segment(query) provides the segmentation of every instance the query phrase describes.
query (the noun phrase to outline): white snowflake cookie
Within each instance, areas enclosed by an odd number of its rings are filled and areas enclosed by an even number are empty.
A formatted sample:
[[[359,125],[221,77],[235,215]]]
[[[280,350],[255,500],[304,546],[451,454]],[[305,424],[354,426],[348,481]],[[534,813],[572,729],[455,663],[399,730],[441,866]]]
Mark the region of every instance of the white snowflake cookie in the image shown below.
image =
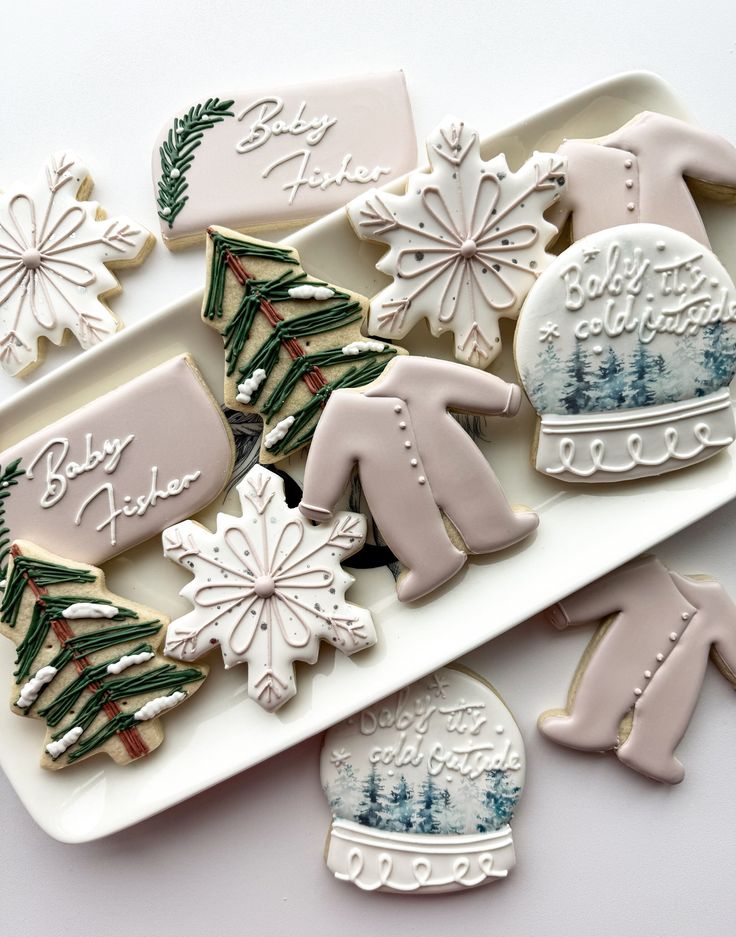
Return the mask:
[[[394,281],[372,299],[367,332],[384,338],[401,339],[424,317],[435,338],[450,330],[454,334],[456,359],[476,367],[487,368],[500,352],[499,317],[515,318],[531,285],[553,258],[545,249],[558,232],[542,215],[558,199],[565,184],[566,159],[556,154],[536,153],[515,172],[511,172],[503,153],[486,162],[481,159],[479,134],[454,117],[447,117],[426,141],[431,170],[411,172],[404,196],[374,189],[350,203],[346,211],[359,238],[387,243],[390,248],[376,266]]]
[[[192,572],[194,578],[180,593],[192,602],[194,610],[171,623],[167,633],[166,654],[188,662],[209,652],[216,643],[220,645],[226,669],[247,661],[250,697],[268,711],[274,711],[297,693],[293,665],[296,660],[316,663],[321,639],[349,655],[375,644],[376,636],[370,612],[344,601],[345,592],[354,580],[339,564],[362,547],[366,534],[366,519],[360,514],[339,512],[330,523],[316,526],[285,504],[283,479],[257,464],[237,486],[242,508],[242,518],[220,513],[215,534],[189,520],[166,529],[163,534],[164,555]]]
[[[70,151],[53,155],[34,185],[15,186],[0,195],[0,367],[11,376],[22,376],[40,363],[39,339],[43,338],[59,346],[70,332],[85,350],[116,332],[122,326],[104,302],[121,288],[111,268],[140,264],[154,244],[153,235],[126,217],[107,218],[97,202],[87,200],[93,185],[89,170]]]

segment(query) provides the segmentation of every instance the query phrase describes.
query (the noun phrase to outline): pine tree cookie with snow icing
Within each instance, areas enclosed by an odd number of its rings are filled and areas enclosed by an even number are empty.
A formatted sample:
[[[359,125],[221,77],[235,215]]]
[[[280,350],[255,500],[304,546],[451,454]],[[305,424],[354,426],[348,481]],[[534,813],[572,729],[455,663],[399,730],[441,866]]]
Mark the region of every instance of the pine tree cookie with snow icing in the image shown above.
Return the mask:
[[[41,362],[45,342],[61,345],[72,334],[83,349],[96,345],[123,327],[105,302],[121,289],[113,270],[140,264],[153,246],[154,238],[148,231],[126,217],[108,218],[97,202],[88,200],[93,184],[88,168],[70,151],[52,155],[33,185],[16,184],[0,195],[0,367],[11,376],[24,376]]]
[[[261,414],[263,421],[260,461],[265,465],[284,459],[309,444],[323,408],[334,389],[363,386],[371,382],[402,349],[363,335],[361,328],[369,300],[309,276],[300,265],[296,250],[247,237],[225,228],[208,228],[207,251],[207,277],[202,314],[203,321],[221,333],[225,351],[225,404],[232,409]]]
[[[366,537],[366,521],[362,515],[340,511],[328,525],[315,526],[285,504],[283,478],[257,464],[237,486],[242,512],[240,517],[219,513],[215,533],[192,521],[186,521],[163,531],[164,554],[193,575],[180,594],[192,602],[193,610],[170,624],[167,634],[165,653],[185,661],[199,658],[219,644],[226,668],[248,663],[248,695],[267,711],[276,710],[296,694],[294,661],[316,662],[321,640],[349,655],[373,645],[377,639],[370,612],[346,601],[345,593],[354,580],[340,565],[342,560],[361,549]]]
[[[169,619],[157,612],[112,593],[106,588],[104,574],[97,568],[64,559],[25,541],[16,541],[10,549],[10,562],[0,604],[0,632],[17,646],[10,705],[16,715],[44,720],[47,727],[41,766],[50,769],[63,768],[103,751],[121,765],[145,757],[164,741],[160,717],[183,702],[198,689],[208,670],[203,666],[181,666],[168,660],[158,651]]]
[[[683,468],[711,457],[733,442],[736,434],[728,387],[736,370],[736,289],[726,270],[708,248],[684,233],[654,224],[633,224],[605,230],[577,241],[554,261],[532,288],[518,322],[515,344],[516,363],[527,395],[541,417],[533,458],[538,472],[569,482],[612,482],[656,475]]]
[[[373,189],[347,205],[349,218],[359,238],[387,243],[389,249],[376,266],[394,281],[371,300],[368,332],[386,339],[401,339],[425,318],[433,337],[452,332],[457,360],[485,370],[501,352],[499,318],[515,318],[531,285],[553,258],[545,249],[557,235],[557,228],[542,215],[558,198],[565,184],[566,160],[558,154],[536,153],[516,171],[511,171],[503,153],[483,162],[478,133],[455,117],[447,117],[427,139],[430,170],[410,173],[403,196]]]
[[[505,878],[515,865],[515,851],[510,823],[524,785],[525,757],[523,740],[512,715],[490,685],[476,675],[455,667],[442,669],[340,723],[326,733],[321,754],[321,782],[333,816],[326,852],[327,866],[338,880],[350,882],[365,891],[423,894],[464,890]]]

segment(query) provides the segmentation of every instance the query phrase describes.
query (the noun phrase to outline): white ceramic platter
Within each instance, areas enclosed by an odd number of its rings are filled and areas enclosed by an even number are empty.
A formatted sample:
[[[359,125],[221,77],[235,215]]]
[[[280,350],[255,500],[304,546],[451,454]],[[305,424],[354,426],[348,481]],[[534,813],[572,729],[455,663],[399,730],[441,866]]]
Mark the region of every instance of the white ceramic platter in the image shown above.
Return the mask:
[[[378,646],[349,659],[325,647],[316,667],[297,666],[298,696],[273,716],[247,699],[243,669],[224,672],[215,653],[209,682],[195,698],[165,719],[166,742],[151,757],[122,769],[103,756],[59,773],[46,773],[37,766],[43,733],[42,723],[21,720],[0,706],[0,764],[29,811],[49,835],[66,842],[87,842],[134,824],[277,753],[478,646],[706,514],[736,496],[736,454],[735,447],[694,468],[655,479],[618,485],[566,486],[544,478],[531,469],[528,455],[534,419],[529,408],[516,420],[489,420],[484,448],[512,502],[532,505],[542,516],[537,537],[500,555],[472,561],[446,588],[413,608],[397,604],[387,570],[360,571],[349,598],[372,609],[379,636]],[[219,335],[199,322],[200,295],[191,296],[152,316],[28,388],[0,407],[0,449],[178,352],[191,351],[216,395],[222,392],[222,353]],[[673,92],[656,76],[635,72],[595,85],[530,117],[484,141],[484,159],[504,150],[515,169],[533,149],[554,150],[564,137],[602,135],[645,108],[688,118]],[[372,296],[384,283],[373,267],[381,249],[356,240],[343,213],[333,214],[288,239],[300,252],[305,267],[313,274]],[[156,539],[106,564],[111,589],[176,616],[186,611],[188,605],[177,596],[187,574],[163,559]],[[736,273],[733,209],[709,204],[704,211],[713,246],[731,273]],[[507,351],[497,370],[509,380],[514,377],[509,329],[503,339]],[[12,672],[13,648],[5,641],[0,647],[0,675]],[[198,519],[209,525],[222,504],[216,503]],[[430,351],[426,337],[408,344],[412,351]],[[433,344],[432,353],[448,354],[449,344]]]

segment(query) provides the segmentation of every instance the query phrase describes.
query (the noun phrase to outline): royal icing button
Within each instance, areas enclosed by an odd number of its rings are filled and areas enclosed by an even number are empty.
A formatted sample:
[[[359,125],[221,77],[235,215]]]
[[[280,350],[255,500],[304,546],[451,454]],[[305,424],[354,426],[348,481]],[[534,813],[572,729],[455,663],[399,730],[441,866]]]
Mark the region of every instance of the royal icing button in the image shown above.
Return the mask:
[[[489,161],[481,160],[479,134],[457,118],[447,117],[430,135],[426,143],[431,169],[412,172],[403,195],[373,190],[359,196],[347,206],[349,218],[358,237],[383,243],[390,248],[376,266],[394,281],[371,300],[368,332],[385,338],[402,339],[424,318],[435,338],[449,330],[453,333],[457,360],[485,370],[501,351],[499,317],[515,318],[532,283],[553,258],[545,249],[558,232],[543,214],[559,197],[565,183],[565,158],[547,153],[536,153],[512,173],[502,153]]]
[[[324,737],[320,766],[322,786],[333,816],[326,854],[326,865],[338,880],[352,883],[362,890],[421,895],[449,891],[462,891],[506,878],[515,865],[514,841],[510,824],[524,784],[525,756],[522,736],[509,711],[487,683],[466,671],[444,668],[329,730]]]
[[[123,327],[108,307],[105,300],[121,289],[114,268],[140,264],[154,244],[154,237],[140,225],[123,216],[107,217],[97,202],[87,200],[93,188],[89,169],[70,151],[54,154],[32,184],[13,185],[0,194],[0,367],[11,376],[24,376],[40,362],[39,339],[61,346],[69,332],[84,350],[98,344]]]
[[[342,206],[366,187],[385,184],[416,166],[416,141],[411,110],[403,72],[396,71],[335,80],[266,87],[201,99],[181,108],[162,128],[153,151],[153,183],[164,242],[171,248],[200,241],[212,220],[242,231],[301,224]]]
[[[559,744],[584,751],[613,751],[623,764],[656,781],[673,784],[684,779],[684,767],[674,755],[696,705],[709,657],[713,654],[720,672],[732,683],[736,683],[736,605],[719,583],[704,577],[686,577],[669,570],[653,556],[642,557],[568,597],[559,604],[564,612],[564,625],[557,616],[555,623],[560,627],[600,623],[575,674],[565,708],[545,711],[537,721],[542,734]],[[689,606],[688,640],[667,656],[657,649],[662,641],[661,622],[680,613],[684,602]],[[656,680],[646,666],[654,657],[658,663]],[[648,682],[643,687],[639,681],[642,673]],[[670,639],[676,642],[677,634],[672,631]]]
[[[346,601],[345,593],[354,580],[339,564],[360,549],[366,538],[366,520],[361,514],[340,512],[325,525],[313,525],[296,510],[286,507],[283,478],[256,464],[237,486],[242,516],[219,513],[214,533],[189,519],[162,532],[164,555],[187,570],[193,578],[179,593],[192,603],[193,610],[169,624],[165,653],[184,661],[198,659],[219,643],[226,669],[242,663],[248,663],[248,696],[268,711],[274,711],[296,694],[294,661],[316,662],[321,640],[349,655],[375,644],[376,636],[370,612]]]
[[[42,429],[0,453],[0,484],[7,484],[6,498],[0,499],[0,579],[7,559],[9,540],[23,538],[72,559],[99,564],[159,533],[164,527],[205,507],[221,492],[231,475],[234,458],[232,434],[193,360],[185,355],[171,359]]]
[[[736,431],[728,387],[736,369],[736,288],[722,265],[707,248],[683,233],[656,225],[641,224],[616,227],[576,242],[556,259],[533,286],[518,322],[515,344],[516,361],[525,390],[541,421],[534,459],[538,472],[568,482],[616,482],[673,471],[707,459],[735,441]],[[594,355],[595,344],[603,350]]]
[[[121,765],[146,756],[164,740],[159,717],[184,702],[200,685],[207,672],[206,666],[183,667],[165,658],[160,651],[168,619],[162,614],[109,592],[100,569],[64,559],[24,540],[12,543],[5,591],[0,604],[0,632],[17,646],[10,706],[17,715],[44,720],[47,727],[41,766],[57,770],[104,751]]]

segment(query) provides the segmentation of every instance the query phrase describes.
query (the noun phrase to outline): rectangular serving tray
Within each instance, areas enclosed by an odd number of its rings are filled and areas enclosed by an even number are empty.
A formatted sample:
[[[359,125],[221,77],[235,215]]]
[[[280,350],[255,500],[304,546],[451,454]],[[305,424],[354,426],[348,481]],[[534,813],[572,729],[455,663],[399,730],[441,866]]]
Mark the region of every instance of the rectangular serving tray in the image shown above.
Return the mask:
[[[399,606],[386,569],[359,571],[348,598],[372,609],[379,637],[376,647],[348,659],[325,646],[316,667],[297,666],[298,696],[272,716],[247,699],[244,669],[223,670],[215,651],[211,677],[198,695],[165,720],[166,741],[151,757],[122,769],[104,757],[90,759],[77,767],[51,774],[37,766],[44,732],[42,722],[18,719],[6,706],[0,707],[0,764],[30,813],[48,834],[63,842],[85,842],[116,832],[169,807],[285,749],[445,663],[463,655],[736,497],[736,446],[689,470],[620,485],[568,486],[543,477],[531,468],[529,452],[535,417],[528,406],[517,420],[489,420],[484,448],[512,503],[531,505],[542,517],[536,537],[496,556],[474,559],[451,584],[413,607]],[[156,313],[34,384],[0,406],[0,449],[179,352],[192,352],[215,395],[222,395],[223,355],[219,336],[199,321],[201,296],[198,292]],[[601,82],[532,115],[484,140],[484,158],[504,150],[513,169],[534,150],[554,150],[564,137],[602,135],[646,108],[690,119],[677,97],[662,80],[648,73],[629,73]],[[289,237],[310,273],[372,296],[386,281],[373,267],[382,248],[357,241],[343,212],[337,212]],[[158,538],[107,563],[108,584],[115,591],[175,616],[189,609],[177,593],[188,577],[181,569],[163,559]],[[712,204],[702,208],[713,246],[732,275],[736,272],[736,238],[732,238],[734,209]],[[423,335],[406,344],[413,352],[449,355],[449,343],[433,342]],[[504,336],[505,352],[496,371],[509,380],[514,378],[509,327]],[[0,675],[11,674],[14,650],[5,640],[0,644]],[[220,499],[197,518],[210,527],[223,504]],[[233,507],[232,493],[223,507]]]

